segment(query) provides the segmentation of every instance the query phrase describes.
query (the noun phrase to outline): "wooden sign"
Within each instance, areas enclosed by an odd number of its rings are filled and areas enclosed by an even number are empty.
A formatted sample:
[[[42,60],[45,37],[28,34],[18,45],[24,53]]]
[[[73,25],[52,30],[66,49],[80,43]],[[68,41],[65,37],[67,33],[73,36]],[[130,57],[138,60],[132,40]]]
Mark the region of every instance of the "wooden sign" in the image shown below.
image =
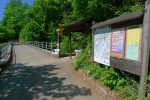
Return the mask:
[[[111,37],[111,56],[117,57],[124,58],[124,53],[125,45],[124,47],[125,41],[125,29],[123,28],[119,29],[116,29],[112,30]]]

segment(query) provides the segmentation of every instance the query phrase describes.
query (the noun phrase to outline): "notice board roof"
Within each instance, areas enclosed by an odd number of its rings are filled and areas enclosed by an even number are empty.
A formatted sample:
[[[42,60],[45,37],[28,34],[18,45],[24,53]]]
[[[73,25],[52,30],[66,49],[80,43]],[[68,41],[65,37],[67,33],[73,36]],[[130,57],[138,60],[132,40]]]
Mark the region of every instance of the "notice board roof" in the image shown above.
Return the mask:
[[[133,12],[122,15],[121,16],[110,19],[103,22],[98,23],[93,26],[92,27],[92,28],[96,28],[101,27],[110,26],[114,24],[117,24],[123,22],[129,21],[135,19],[142,19],[144,15],[144,10],[140,10],[140,11]]]
[[[84,19],[83,19],[76,21],[73,22],[65,25],[63,26],[58,27],[60,28],[64,28],[71,32],[86,32],[90,31],[90,29],[92,25],[92,18],[86,18]]]

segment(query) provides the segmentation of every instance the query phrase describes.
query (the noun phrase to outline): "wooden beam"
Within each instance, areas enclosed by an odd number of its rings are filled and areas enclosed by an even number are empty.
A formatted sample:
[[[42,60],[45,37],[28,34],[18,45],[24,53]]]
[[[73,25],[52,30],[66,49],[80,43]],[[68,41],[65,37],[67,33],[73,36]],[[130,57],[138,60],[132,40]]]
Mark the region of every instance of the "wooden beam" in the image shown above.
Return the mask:
[[[71,32],[69,32],[69,54],[71,60],[72,58],[72,49],[71,36]]]
[[[147,0],[145,3],[145,11],[143,23],[143,29],[144,27],[143,32],[143,40],[142,38],[143,42],[142,40],[143,47],[142,52],[143,52],[142,63],[142,73],[140,77],[140,83],[138,96],[138,100],[143,100],[143,99],[145,96],[146,91],[147,75],[148,71],[149,59],[149,54],[150,44],[149,46],[150,42],[150,0]]]

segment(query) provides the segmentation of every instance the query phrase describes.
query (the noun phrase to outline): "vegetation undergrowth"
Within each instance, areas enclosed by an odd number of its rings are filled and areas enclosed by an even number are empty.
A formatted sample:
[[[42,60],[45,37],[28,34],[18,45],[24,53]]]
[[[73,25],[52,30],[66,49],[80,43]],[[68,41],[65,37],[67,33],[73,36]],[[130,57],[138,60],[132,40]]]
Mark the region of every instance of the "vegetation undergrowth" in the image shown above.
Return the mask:
[[[79,55],[74,59],[74,66],[76,70],[79,69],[81,69],[85,74],[89,75],[98,80],[99,80],[99,82],[107,86],[113,91],[115,91],[116,95],[119,97],[123,98],[125,100],[137,100],[138,94],[139,77],[113,68],[108,66],[103,65],[93,62],[91,58],[91,45],[88,45],[86,49]],[[146,99],[150,98],[150,74],[148,74],[147,87],[147,98],[144,99],[148,100]]]
[[[4,46],[5,46],[6,43],[0,43],[0,49]]]

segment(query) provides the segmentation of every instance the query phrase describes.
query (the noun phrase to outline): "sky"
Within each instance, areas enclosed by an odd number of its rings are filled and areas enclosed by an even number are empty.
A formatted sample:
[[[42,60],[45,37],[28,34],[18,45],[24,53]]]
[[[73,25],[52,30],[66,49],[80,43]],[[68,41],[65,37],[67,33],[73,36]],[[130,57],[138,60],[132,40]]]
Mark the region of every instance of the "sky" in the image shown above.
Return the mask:
[[[9,0],[0,0],[0,20],[4,19],[3,18],[4,13],[4,9],[7,4],[8,2],[9,4]],[[34,0],[22,0],[23,3],[33,4]]]

